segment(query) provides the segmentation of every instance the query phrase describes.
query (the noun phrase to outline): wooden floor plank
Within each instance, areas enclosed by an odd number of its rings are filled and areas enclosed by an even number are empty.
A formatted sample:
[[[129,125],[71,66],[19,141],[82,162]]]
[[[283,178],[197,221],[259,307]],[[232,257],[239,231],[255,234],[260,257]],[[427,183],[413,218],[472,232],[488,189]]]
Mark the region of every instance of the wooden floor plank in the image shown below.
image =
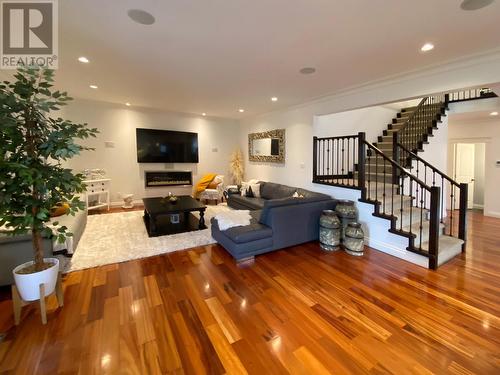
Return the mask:
[[[163,255],[75,272],[65,276],[63,282],[65,306],[60,310],[53,299],[47,301],[49,323],[41,325],[39,307],[35,303],[23,308],[21,325],[14,326],[10,290],[0,289],[0,331],[7,334],[0,344],[0,374],[217,374],[370,374],[381,373],[406,374],[499,374],[500,367],[500,219],[487,218],[473,211],[469,216],[467,252],[433,272],[368,248],[363,257],[352,257],[343,252],[324,253],[317,243],[309,243],[259,256],[252,265],[240,268],[223,248],[216,244]]]

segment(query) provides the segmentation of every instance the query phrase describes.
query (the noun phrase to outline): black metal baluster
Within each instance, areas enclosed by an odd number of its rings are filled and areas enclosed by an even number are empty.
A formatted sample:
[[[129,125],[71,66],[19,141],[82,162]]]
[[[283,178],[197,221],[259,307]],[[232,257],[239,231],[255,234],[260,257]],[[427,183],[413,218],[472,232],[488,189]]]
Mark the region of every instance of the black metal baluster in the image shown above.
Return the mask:
[[[441,210],[441,218],[440,223],[444,224],[444,196],[445,192],[444,185],[444,180],[442,177],[441,182],[441,192],[442,198],[440,203],[441,207],[440,212]]]
[[[449,235],[452,236],[453,224],[453,214],[455,202],[454,201],[454,185],[452,185],[451,188],[451,192],[450,196],[451,200],[450,221],[450,228]]]
[[[424,200],[425,200],[424,196],[424,191],[425,191],[423,186],[421,186],[420,197],[420,228],[419,249],[422,250],[422,243],[423,223],[423,218]]]
[[[383,193],[382,197],[383,201],[383,213],[385,214],[386,195],[386,161],[384,157],[383,160]]]
[[[400,198],[401,196],[400,203],[400,210],[399,208],[400,214],[400,219],[399,221],[400,227],[401,232],[403,227],[402,222],[402,220],[404,204],[404,198],[403,200],[404,194],[404,177],[406,177],[406,172],[402,172],[400,176],[400,182],[401,186],[400,191]]]
[[[351,180],[349,177],[349,175],[351,171],[351,165],[349,162],[349,156],[351,156],[349,148],[350,148],[352,138],[349,137],[347,140],[347,186],[351,186]]]
[[[376,151],[375,156],[375,164],[376,162],[375,169],[375,200],[377,203],[378,199],[378,161],[379,155]]]
[[[342,157],[341,162],[341,169],[342,181],[342,185],[344,185],[344,170],[345,170],[344,166],[345,162],[344,155],[344,138],[342,138],[342,148],[341,153]]]

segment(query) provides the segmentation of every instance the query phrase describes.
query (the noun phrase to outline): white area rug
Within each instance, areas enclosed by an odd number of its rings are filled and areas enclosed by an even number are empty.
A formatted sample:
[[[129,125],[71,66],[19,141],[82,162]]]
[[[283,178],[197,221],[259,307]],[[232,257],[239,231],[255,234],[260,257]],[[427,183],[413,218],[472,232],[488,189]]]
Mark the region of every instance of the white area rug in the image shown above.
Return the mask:
[[[72,258],[58,256],[64,273],[108,264],[115,263],[152,256],[214,243],[217,242],[211,237],[210,224],[210,219],[221,212],[232,210],[224,204],[214,206],[207,206],[205,213],[205,224],[209,229],[149,238],[143,220],[143,211],[135,211],[89,216],[85,231]],[[200,213],[193,213],[198,217]]]

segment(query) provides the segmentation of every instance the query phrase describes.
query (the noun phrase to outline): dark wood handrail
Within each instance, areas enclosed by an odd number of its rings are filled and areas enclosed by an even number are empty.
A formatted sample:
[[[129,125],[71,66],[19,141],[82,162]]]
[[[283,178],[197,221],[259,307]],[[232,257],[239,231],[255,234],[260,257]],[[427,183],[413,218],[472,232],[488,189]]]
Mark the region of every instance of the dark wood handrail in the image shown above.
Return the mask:
[[[421,180],[409,172],[405,170],[405,168],[400,165],[400,164],[396,162],[391,158],[386,155],[379,149],[369,142],[365,140],[364,142],[368,147],[368,148],[372,149],[384,159],[390,163],[393,167],[399,170],[404,174],[430,192],[431,191],[431,187]]]
[[[418,112],[423,106],[427,101],[429,97],[424,97],[417,106],[415,110],[405,122],[401,129],[398,131],[400,132],[404,131],[407,127],[411,120],[415,117]]]
[[[452,184],[460,188],[460,184],[444,173],[420,157],[416,154],[409,150],[404,146],[401,143],[397,142],[397,146],[404,150],[407,154],[411,155],[411,157],[416,159],[432,170],[432,171],[437,173],[447,180]]]
[[[346,135],[342,136],[328,137],[314,137],[314,139],[319,140],[329,140],[344,139],[348,139],[357,138],[358,136],[358,134],[354,135]]]

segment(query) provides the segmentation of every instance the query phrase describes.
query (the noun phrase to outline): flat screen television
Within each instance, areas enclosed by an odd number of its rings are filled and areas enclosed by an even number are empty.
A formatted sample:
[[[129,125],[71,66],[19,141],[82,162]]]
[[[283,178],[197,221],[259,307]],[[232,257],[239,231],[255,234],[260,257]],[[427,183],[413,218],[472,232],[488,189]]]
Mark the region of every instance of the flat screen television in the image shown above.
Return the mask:
[[[199,163],[198,148],[198,133],[185,132],[165,130],[136,128],[137,155],[137,161],[140,163]]]

